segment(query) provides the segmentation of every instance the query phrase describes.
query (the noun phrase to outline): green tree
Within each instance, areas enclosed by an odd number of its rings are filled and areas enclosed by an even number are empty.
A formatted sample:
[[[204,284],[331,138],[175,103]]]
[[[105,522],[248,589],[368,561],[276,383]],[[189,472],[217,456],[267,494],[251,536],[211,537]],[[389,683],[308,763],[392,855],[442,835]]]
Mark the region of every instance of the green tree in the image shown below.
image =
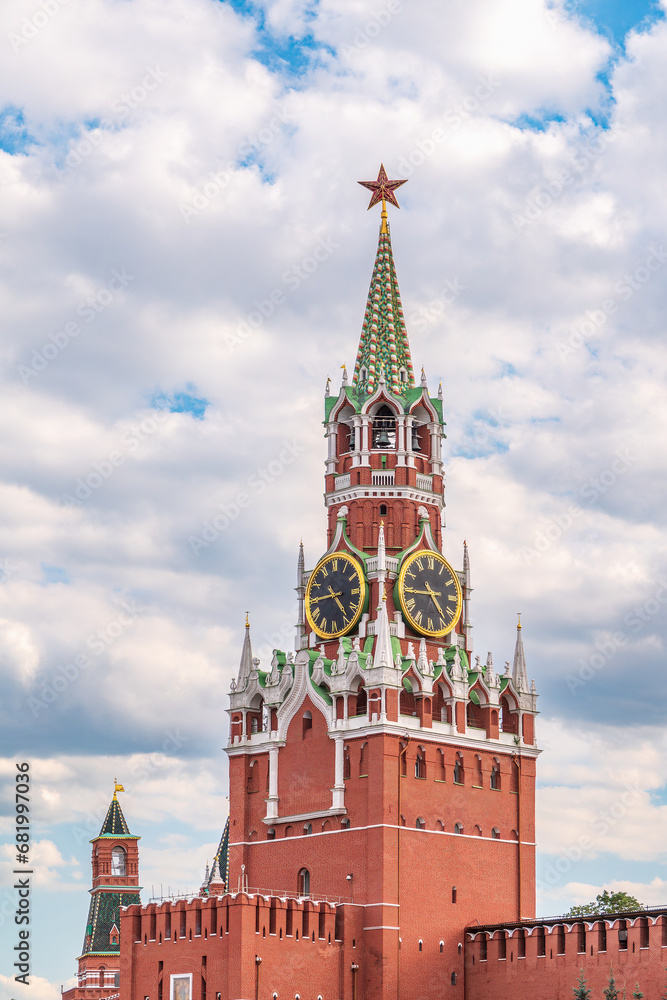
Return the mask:
[[[640,991],[638,982],[636,983],[635,988],[632,995],[633,1000],[642,1000],[644,996],[643,992]]]
[[[613,966],[610,970],[608,986],[602,993],[606,1000],[618,1000],[619,996],[618,990],[616,988],[615,980],[613,972]]]
[[[597,896],[595,901],[587,904],[572,907],[566,916],[573,917],[640,910],[642,906],[637,899],[621,891],[614,893],[605,890]]]
[[[587,987],[583,968],[582,966],[580,973],[579,979],[576,986],[573,989],[573,993],[575,1000],[590,1000],[592,993]]]

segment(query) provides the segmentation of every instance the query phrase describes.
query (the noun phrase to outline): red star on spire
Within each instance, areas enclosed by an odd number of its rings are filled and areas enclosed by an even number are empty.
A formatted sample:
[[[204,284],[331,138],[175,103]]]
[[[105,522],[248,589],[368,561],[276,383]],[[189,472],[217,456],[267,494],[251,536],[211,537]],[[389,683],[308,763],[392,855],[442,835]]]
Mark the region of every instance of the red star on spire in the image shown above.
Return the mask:
[[[376,181],[358,181],[359,184],[372,191],[372,195],[368,208],[370,209],[381,201],[386,201],[398,208],[400,208],[394,193],[395,189],[406,183],[406,180],[396,180],[390,181],[383,165],[381,165]]]

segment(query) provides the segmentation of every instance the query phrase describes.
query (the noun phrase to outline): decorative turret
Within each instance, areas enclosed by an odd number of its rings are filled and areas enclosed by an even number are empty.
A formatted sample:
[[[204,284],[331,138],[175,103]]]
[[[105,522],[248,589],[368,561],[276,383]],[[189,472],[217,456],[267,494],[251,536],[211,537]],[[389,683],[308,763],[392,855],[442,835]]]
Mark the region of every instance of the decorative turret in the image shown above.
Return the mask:
[[[98,835],[92,841],[92,883],[90,905],[82,952],[78,960],[78,985],[64,994],[65,1000],[80,1000],[92,996],[104,998],[118,992],[119,983],[120,931],[120,908],[140,902],[138,879],[138,836],[131,834],[116,794],[124,791],[123,785],[115,783],[113,797]]]

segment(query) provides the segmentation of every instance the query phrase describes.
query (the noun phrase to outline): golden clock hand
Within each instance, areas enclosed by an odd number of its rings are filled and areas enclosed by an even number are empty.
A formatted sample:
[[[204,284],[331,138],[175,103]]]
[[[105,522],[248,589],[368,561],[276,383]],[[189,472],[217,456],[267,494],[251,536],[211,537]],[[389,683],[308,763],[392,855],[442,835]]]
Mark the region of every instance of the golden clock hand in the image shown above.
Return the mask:
[[[430,590],[421,590],[408,587],[404,587],[405,591],[409,593],[426,594],[432,597],[434,593],[437,596],[441,596],[441,592],[437,592]]]
[[[342,605],[338,598],[343,592],[338,592],[338,594],[333,592],[333,588],[329,585],[330,596],[334,598],[337,604],[341,610],[345,613],[345,610]]]
[[[318,602],[322,600],[330,600],[332,596],[336,598],[342,594],[342,592],[337,592],[339,593],[334,593],[322,595],[318,597],[310,597],[310,602],[313,603]]]
[[[444,620],[445,616],[439,603],[436,598],[436,592],[433,591],[428,583],[425,584],[431,597],[438,611]],[[441,596],[439,592],[438,592],[437,596]]]

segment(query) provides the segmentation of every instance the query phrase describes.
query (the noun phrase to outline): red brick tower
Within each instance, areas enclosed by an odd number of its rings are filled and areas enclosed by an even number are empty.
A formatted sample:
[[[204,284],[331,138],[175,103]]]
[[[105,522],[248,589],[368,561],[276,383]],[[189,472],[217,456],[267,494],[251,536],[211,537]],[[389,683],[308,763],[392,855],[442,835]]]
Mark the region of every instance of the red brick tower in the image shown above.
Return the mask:
[[[92,882],[90,907],[82,952],[78,959],[78,985],[64,993],[65,1000],[77,1000],[107,998],[118,994],[120,967],[120,908],[140,902],[138,879],[138,836],[131,835],[117,797],[117,792],[124,790],[122,785],[116,784],[112,800],[98,836],[92,840]]]
[[[386,200],[396,204],[394,187],[382,169],[377,181],[365,183],[382,207],[379,243],[352,383],[345,372],[339,394],[325,398],[327,550],[310,572],[300,550],[297,580],[299,613],[295,654],[275,650],[270,667],[253,658],[248,626],[238,675],[230,695],[230,887],[304,901],[330,899],[336,906],[335,942],[341,945],[339,996],[375,999],[463,998],[463,928],[472,923],[528,918],[534,914],[534,806],[536,690],[529,686],[519,624],[513,665],[497,675],[490,655],[471,664],[470,567],[465,545],[462,570],[454,570],[443,556],[442,389],[431,398],[423,370],[418,387],[415,383],[387,223]],[[300,935],[315,941],[317,929],[304,920]]]

